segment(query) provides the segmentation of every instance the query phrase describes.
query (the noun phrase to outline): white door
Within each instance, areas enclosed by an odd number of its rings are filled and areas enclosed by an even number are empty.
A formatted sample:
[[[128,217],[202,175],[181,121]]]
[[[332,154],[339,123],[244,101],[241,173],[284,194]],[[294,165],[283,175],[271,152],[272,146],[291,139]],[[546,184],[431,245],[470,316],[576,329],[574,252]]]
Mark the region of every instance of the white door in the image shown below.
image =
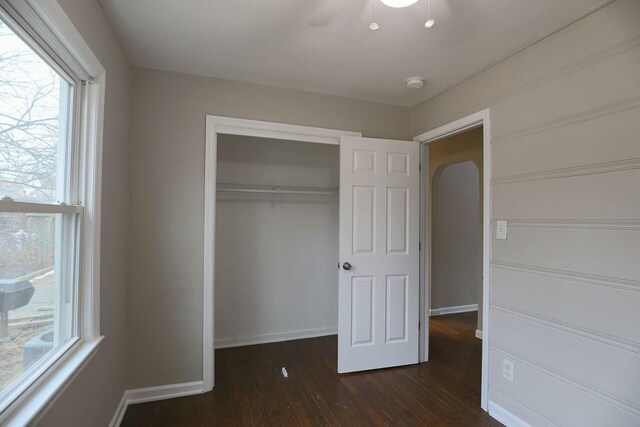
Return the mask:
[[[419,143],[352,137],[342,137],[340,145],[340,235],[338,351],[338,372],[342,373],[418,363],[419,251]]]

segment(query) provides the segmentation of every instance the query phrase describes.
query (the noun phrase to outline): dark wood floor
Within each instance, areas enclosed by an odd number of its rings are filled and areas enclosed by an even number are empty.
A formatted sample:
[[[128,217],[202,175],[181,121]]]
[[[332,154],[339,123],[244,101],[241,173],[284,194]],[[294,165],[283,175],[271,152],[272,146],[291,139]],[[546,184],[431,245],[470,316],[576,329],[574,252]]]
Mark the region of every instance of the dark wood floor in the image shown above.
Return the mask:
[[[476,313],[431,317],[431,357],[428,363],[404,367],[344,375],[336,374],[337,340],[335,336],[235,348],[216,351],[216,386],[213,392],[201,395],[129,406],[122,426],[215,426],[219,425],[252,426],[272,425],[281,426],[325,425],[329,426],[398,425],[415,426],[434,425],[501,426],[479,407],[481,374],[481,342],[474,337]],[[284,379],[280,373],[283,366],[288,370],[289,378]]]

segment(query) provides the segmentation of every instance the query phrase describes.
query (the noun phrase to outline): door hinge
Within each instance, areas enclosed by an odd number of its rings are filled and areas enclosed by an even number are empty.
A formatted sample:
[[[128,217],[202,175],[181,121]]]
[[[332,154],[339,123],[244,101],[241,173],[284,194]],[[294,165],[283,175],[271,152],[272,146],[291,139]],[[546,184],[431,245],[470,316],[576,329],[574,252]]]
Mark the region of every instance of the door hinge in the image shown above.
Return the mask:
[[[421,242],[419,242],[419,251],[421,251]]]
[[[419,162],[419,170],[421,173],[421,162]]]
[[[421,323],[422,322],[418,321],[418,330],[421,330]]]

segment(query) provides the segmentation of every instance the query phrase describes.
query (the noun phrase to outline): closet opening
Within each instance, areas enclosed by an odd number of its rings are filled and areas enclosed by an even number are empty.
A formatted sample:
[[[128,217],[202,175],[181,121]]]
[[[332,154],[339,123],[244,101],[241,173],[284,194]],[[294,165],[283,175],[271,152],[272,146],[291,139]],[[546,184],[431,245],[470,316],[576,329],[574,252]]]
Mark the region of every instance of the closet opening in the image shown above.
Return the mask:
[[[338,308],[338,272],[336,268],[338,249],[338,226],[339,146],[270,138],[221,134],[217,140],[216,206],[215,219],[215,349],[317,337],[337,334]]]

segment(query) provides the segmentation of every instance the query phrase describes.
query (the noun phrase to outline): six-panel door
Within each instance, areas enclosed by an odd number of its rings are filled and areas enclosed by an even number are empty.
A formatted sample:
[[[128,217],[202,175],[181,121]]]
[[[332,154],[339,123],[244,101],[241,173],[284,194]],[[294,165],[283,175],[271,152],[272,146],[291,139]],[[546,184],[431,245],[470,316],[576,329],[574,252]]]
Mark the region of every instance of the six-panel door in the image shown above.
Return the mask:
[[[419,143],[411,142],[349,137],[341,138],[340,155],[340,244],[338,370],[340,373],[418,363],[419,240]],[[352,268],[348,269],[341,268],[345,262]]]

